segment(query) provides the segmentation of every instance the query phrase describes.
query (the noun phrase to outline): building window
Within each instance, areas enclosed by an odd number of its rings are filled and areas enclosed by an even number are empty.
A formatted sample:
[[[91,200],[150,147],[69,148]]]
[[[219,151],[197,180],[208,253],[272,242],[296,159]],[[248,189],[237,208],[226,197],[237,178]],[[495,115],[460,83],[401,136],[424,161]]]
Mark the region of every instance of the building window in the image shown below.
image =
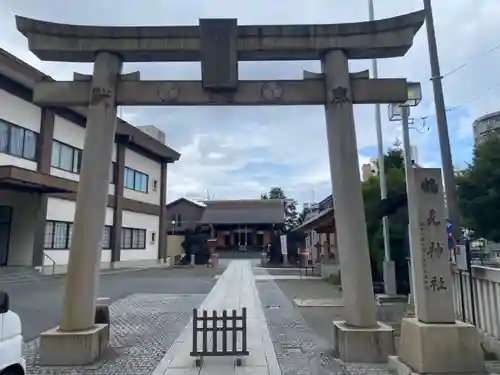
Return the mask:
[[[58,141],[53,141],[52,153],[51,162],[52,167],[58,168],[72,173],[78,174],[80,173],[82,158],[82,150],[76,148],[65,144]]]
[[[71,241],[73,230],[73,223],[69,222],[57,221],[46,221],[44,243],[44,249],[60,250],[64,250],[69,249],[71,245]],[[103,239],[103,249],[109,249],[111,244],[111,226],[105,226],[104,230]]]
[[[130,168],[125,167],[124,176],[124,187],[128,189],[146,193],[148,192],[148,175]]]
[[[70,240],[72,229],[71,231],[72,223],[68,222],[54,221],[47,221],[46,224],[45,231],[44,248],[49,249],[68,249],[71,243]]]
[[[122,249],[146,249],[146,229],[128,228],[122,228]]]
[[[1,119],[0,120],[0,152],[9,154],[31,160],[35,160],[36,155],[37,133],[27,129],[18,126]]]
[[[110,249],[111,247],[111,235],[112,227],[110,226],[105,226],[104,231],[102,244],[102,248],[105,249]]]
[[[176,227],[181,227],[182,225],[182,215],[180,214],[173,214],[171,217],[172,225]]]

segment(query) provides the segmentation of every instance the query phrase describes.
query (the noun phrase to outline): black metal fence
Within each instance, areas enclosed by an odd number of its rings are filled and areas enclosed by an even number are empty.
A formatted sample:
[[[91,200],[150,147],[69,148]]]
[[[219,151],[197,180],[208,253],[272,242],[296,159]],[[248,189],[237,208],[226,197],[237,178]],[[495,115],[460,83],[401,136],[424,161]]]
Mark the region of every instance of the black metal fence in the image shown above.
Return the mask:
[[[247,347],[247,310],[243,307],[241,316],[238,316],[236,310],[232,310],[232,315],[228,316],[227,310],[222,311],[222,316],[219,316],[215,310],[210,318],[207,311],[203,310],[202,316],[199,316],[197,309],[193,309],[193,345],[191,355],[201,358],[208,356],[245,356],[249,355]],[[238,332],[241,332],[241,347],[238,347]],[[201,333],[201,345],[199,345],[199,333]],[[231,344],[228,348],[228,339],[231,338]],[[211,345],[208,344],[211,337]],[[219,332],[223,332],[220,337]],[[218,341],[221,337],[221,342]]]

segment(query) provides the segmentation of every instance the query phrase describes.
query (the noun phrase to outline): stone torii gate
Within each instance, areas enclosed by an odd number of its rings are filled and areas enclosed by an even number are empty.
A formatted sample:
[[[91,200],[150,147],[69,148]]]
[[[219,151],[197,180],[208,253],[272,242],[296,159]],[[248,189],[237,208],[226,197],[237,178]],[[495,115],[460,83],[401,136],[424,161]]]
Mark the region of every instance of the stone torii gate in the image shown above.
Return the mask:
[[[72,82],[38,82],[34,90],[34,102],[44,106],[88,106],[88,113],[84,149],[63,308],[60,326],[41,335],[40,358],[42,363],[53,365],[89,363],[102,353],[106,327],[94,324],[95,301],[98,284],[98,265],[105,214],[108,178],[117,108],[122,105],[152,106],[269,105],[323,105],[325,109],[329,155],[346,321],[334,322],[335,344],[339,357],[345,361],[364,362],[385,361],[394,350],[392,330],[377,321],[371,274],[358,160],[353,110],[353,104],[404,102],[409,98],[406,79],[369,79],[369,72],[349,73],[348,60],[401,57],[410,49],[415,35],[425,21],[425,11],[420,11],[397,17],[369,22],[321,25],[238,26],[236,19],[201,19],[198,26],[136,27],[116,27],[82,26],[50,23],[16,16],[17,29],[28,38],[30,50],[42,60],[68,62],[94,62],[93,76],[76,74]],[[238,76],[238,61],[322,60],[322,73],[304,72],[303,80],[269,80],[239,81]],[[202,81],[141,81],[138,72],[121,76],[123,62],[201,61]]]

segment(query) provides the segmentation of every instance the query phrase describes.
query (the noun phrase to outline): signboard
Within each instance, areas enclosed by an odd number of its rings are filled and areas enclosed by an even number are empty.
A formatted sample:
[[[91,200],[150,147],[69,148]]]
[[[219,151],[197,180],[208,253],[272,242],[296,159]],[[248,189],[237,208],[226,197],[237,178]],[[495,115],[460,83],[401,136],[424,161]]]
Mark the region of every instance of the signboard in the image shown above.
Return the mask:
[[[468,271],[467,257],[467,253],[466,246],[464,245],[457,245],[455,248],[455,260],[457,268],[458,269],[462,271]]]
[[[281,250],[282,255],[287,255],[287,235],[285,234],[280,236]]]
[[[414,189],[416,196],[416,206],[411,207],[418,214],[411,216],[419,221],[412,224],[412,234],[418,236],[418,244],[413,252],[415,263],[415,286],[417,319],[425,323],[455,323],[455,316],[449,252],[447,248],[447,224],[445,216],[444,197],[441,170],[433,168],[413,168],[414,178]]]

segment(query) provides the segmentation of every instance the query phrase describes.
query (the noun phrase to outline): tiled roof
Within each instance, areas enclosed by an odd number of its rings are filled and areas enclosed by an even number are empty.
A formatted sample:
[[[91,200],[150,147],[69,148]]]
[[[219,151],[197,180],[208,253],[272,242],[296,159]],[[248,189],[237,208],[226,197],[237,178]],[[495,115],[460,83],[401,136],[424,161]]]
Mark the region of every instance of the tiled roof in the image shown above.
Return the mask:
[[[223,224],[284,224],[284,201],[280,200],[222,200],[220,201],[205,201],[206,208],[201,221],[202,223]]]

